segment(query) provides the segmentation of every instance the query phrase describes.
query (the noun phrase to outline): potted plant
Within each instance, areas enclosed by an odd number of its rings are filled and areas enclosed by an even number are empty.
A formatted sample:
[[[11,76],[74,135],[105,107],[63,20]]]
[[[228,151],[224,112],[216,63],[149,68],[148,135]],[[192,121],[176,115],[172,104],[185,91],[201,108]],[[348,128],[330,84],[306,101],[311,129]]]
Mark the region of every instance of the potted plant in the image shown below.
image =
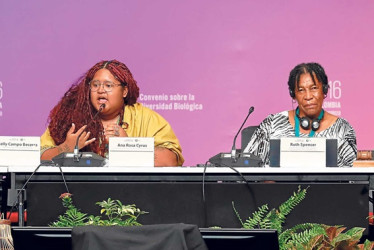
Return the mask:
[[[314,223],[305,223],[296,225],[289,229],[283,230],[283,225],[287,217],[292,211],[306,196],[307,188],[303,189],[299,186],[298,190],[286,201],[277,208],[269,209],[267,204],[260,206],[256,211],[252,213],[252,217],[250,217],[243,222],[233,203],[232,204],[235,213],[243,228],[250,229],[260,228],[261,229],[276,229],[278,233],[279,248],[282,250],[295,249],[365,249],[374,249],[374,243],[367,240],[362,244],[359,244],[364,228],[355,227],[345,232],[343,232],[346,228],[342,226],[331,226]]]
[[[108,226],[112,225],[129,226],[137,226],[141,225],[137,220],[139,216],[148,213],[137,208],[135,204],[128,205],[124,205],[121,201],[117,200],[113,200],[110,198],[106,201],[99,202],[95,203],[101,207],[101,211],[100,213],[105,215],[108,219],[104,219],[100,216],[87,215],[87,214],[80,211],[73,203],[72,194],[68,193],[63,193],[60,197],[63,205],[66,209],[65,213],[59,216],[57,221],[53,222],[50,226],[55,227],[71,227],[87,225],[93,225]]]

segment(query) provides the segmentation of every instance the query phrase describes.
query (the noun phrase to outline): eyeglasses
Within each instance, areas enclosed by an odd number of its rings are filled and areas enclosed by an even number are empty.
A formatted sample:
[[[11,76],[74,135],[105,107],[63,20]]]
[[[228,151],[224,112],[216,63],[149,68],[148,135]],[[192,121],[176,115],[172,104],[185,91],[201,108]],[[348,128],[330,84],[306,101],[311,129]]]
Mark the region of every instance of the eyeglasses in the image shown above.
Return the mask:
[[[122,85],[123,84],[116,84],[110,81],[107,81],[101,82],[98,80],[94,80],[89,83],[89,85],[91,92],[97,92],[102,85],[105,92],[110,92],[112,91],[114,87]]]

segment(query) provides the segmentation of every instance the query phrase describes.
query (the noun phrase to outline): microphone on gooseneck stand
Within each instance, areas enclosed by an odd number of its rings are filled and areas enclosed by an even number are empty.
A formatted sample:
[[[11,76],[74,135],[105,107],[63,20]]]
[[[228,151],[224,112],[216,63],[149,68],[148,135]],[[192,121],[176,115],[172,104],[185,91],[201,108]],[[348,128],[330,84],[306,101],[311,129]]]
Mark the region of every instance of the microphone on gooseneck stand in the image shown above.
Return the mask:
[[[219,153],[210,158],[209,161],[211,163],[215,166],[218,167],[230,167],[228,168],[237,167],[262,167],[263,165],[261,158],[252,154],[248,153],[244,153],[242,152],[237,158],[236,154],[236,149],[235,142],[236,144],[236,139],[245,123],[250,115],[254,110],[254,107],[250,107],[247,116],[241,126],[234,138],[232,149],[230,153]]]
[[[62,153],[56,156],[52,159],[52,161],[60,166],[77,167],[102,167],[105,163],[105,158],[95,153],[91,152],[89,152],[79,153],[79,139],[83,132],[82,133],[78,135],[73,153]],[[95,119],[100,112],[105,108],[105,104],[101,104],[99,109],[95,115],[94,115],[92,120],[96,120]]]
[[[249,111],[244,121],[238,131],[234,138],[233,143],[232,149],[231,152],[231,157],[234,163],[235,162],[237,161],[236,153],[237,149],[236,151],[236,141],[237,137],[242,129],[247,120],[251,114],[254,110],[254,106],[250,107]]]
[[[73,153],[74,151],[74,157],[73,155],[74,161],[79,162],[80,159],[79,154],[79,140],[84,131],[82,131],[78,136],[76,140],[76,142],[75,147]],[[96,113],[93,117],[92,121],[90,122],[94,121],[98,114],[104,109],[106,105],[105,104],[101,104],[98,111]]]
[[[241,172],[236,169],[236,167],[262,167],[262,161],[260,157],[246,153],[241,153],[239,157],[236,156],[236,139],[250,115],[254,110],[254,106],[250,107],[247,115],[244,121],[235,136],[233,142],[231,153],[219,153],[208,160],[208,162],[212,163],[215,167],[225,167],[229,168],[238,174],[249,189],[250,193],[251,193],[251,197],[255,197],[254,196],[252,189],[247,179],[243,176]],[[208,164],[206,163],[204,167],[203,176],[202,188],[204,211],[206,214],[205,196],[205,174]],[[207,215],[205,214],[205,226],[206,224],[206,219]],[[256,202],[254,199],[254,205]]]

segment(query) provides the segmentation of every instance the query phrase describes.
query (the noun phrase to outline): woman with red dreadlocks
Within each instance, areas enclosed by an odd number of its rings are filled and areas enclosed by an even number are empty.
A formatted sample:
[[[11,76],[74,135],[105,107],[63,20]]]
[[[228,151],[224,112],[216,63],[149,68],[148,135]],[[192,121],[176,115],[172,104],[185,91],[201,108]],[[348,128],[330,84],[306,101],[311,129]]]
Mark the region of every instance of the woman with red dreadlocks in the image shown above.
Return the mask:
[[[73,152],[77,138],[81,134],[78,144],[79,148],[85,151],[91,151],[105,157],[108,151],[108,145],[109,137],[154,137],[155,143],[155,166],[181,166],[184,161],[180,144],[171,127],[167,121],[157,113],[136,102],[139,95],[139,88],[130,71],[126,65],[116,60],[111,61],[102,61],[93,66],[77,83],[72,85],[59,102],[51,111],[49,117],[49,126],[41,138],[41,160],[50,160],[55,156],[64,152]]]

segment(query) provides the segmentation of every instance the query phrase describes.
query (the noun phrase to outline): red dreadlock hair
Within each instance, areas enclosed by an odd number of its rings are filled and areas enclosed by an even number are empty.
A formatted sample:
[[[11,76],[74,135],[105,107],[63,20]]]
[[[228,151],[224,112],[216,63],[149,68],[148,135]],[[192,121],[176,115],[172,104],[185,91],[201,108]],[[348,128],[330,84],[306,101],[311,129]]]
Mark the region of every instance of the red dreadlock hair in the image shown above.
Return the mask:
[[[67,132],[71,128],[71,124],[75,123],[77,129],[78,129],[85,125],[89,125],[86,130],[91,132],[91,138],[98,138],[92,143],[84,148],[85,151],[90,151],[98,153],[104,156],[105,150],[105,146],[102,142],[106,140],[103,132],[104,128],[98,115],[93,121],[94,116],[97,111],[90,102],[90,93],[89,84],[98,70],[105,68],[110,71],[113,76],[124,86],[128,87],[128,93],[124,100],[124,105],[131,105],[135,104],[139,95],[139,88],[130,71],[126,65],[116,60],[111,61],[102,61],[93,66],[88,72],[74,83],[64,95],[56,106],[51,111],[48,118],[49,122],[49,126],[48,126],[51,136],[57,145],[59,145],[65,141]]]

